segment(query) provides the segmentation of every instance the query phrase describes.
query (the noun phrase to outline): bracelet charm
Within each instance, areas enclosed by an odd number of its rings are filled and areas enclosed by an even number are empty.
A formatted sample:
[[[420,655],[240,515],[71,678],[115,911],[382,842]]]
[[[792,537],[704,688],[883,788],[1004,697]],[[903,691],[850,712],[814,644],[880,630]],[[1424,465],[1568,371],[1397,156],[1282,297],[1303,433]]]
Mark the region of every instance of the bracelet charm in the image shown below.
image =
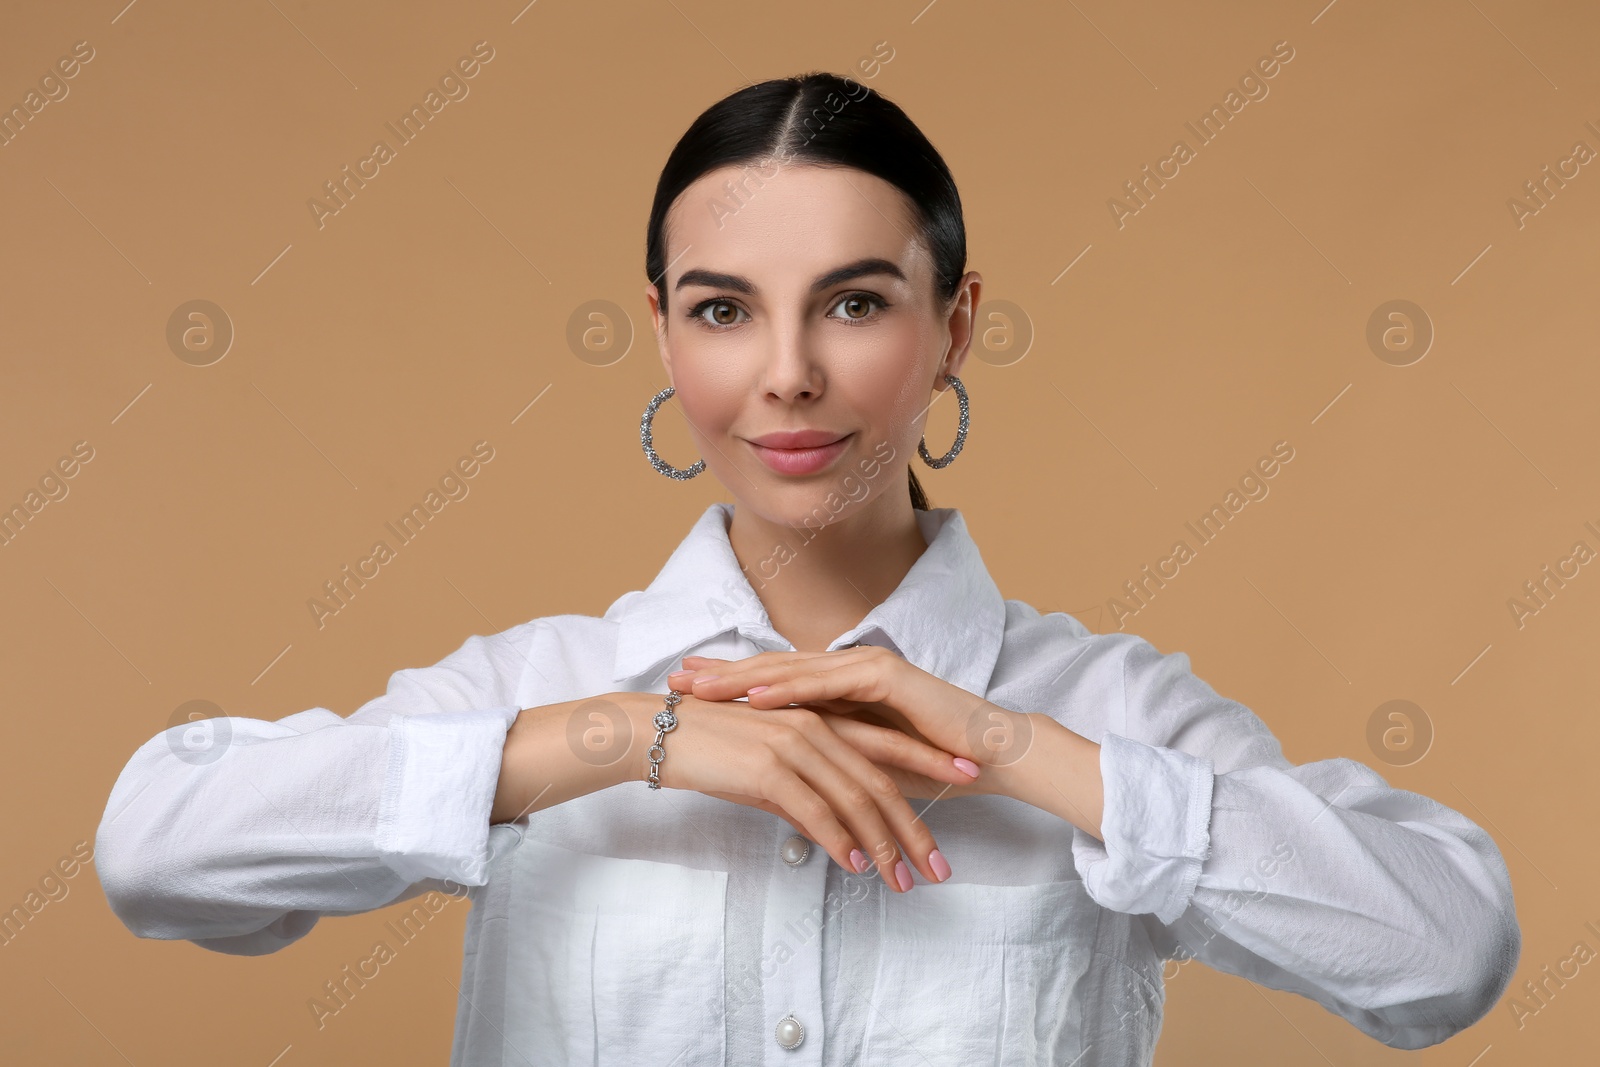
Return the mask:
[[[675,710],[683,694],[676,690],[672,690],[666,695],[664,709],[656,714],[653,721],[656,731],[656,736],[646,755],[650,764],[647,784],[650,789],[660,790],[659,767],[665,756],[664,743],[665,734],[675,729],[678,724]]]

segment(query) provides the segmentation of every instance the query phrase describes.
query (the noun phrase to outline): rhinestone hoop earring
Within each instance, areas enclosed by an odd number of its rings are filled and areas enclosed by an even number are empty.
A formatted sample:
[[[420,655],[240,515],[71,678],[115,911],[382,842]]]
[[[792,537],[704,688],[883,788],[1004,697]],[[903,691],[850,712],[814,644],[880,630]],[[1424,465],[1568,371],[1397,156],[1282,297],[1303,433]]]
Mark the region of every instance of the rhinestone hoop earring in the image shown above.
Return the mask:
[[[704,471],[706,465],[704,459],[697,460],[692,466],[686,469],[676,468],[662,459],[653,447],[652,438],[652,421],[661,404],[674,395],[675,387],[668,386],[656,394],[649,403],[642,417],[640,427],[640,440],[648,460],[658,472],[676,480],[687,480],[693,478]]]
[[[941,457],[935,460],[927,450],[925,435],[919,442],[918,450],[921,457],[930,467],[938,469],[949,465],[962,449],[969,427],[969,408],[968,395],[961,381],[955,375],[946,375],[945,379],[956,391],[959,404],[959,415],[958,430],[953,446]]]

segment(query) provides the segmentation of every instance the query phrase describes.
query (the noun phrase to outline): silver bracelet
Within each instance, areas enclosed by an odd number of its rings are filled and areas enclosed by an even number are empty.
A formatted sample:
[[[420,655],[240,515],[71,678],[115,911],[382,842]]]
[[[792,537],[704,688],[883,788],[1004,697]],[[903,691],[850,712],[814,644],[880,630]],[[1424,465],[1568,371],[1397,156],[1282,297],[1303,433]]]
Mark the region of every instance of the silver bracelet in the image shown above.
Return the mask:
[[[653,723],[656,728],[656,737],[647,754],[650,765],[648,783],[650,789],[660,789],[659,766],[664,759],[665,753],[663,745],[665,734],[675,729],[678,724],[675,709],[683,694],[676,690],[672,690],[665,696],[665,708],[654,716]]]

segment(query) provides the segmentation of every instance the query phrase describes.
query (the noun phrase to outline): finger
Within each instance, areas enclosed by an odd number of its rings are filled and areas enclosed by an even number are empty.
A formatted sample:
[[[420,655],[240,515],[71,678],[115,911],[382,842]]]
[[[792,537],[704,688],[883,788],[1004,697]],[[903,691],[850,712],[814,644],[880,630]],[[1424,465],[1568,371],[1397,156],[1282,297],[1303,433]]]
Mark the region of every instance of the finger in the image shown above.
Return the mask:
[[[747,695],[751,706],[764,709],[793,704],[805,704],[839,700],[890,705],[892,695],[890,683],[880,662],[859,660],[830,666],[796,664],[760,675],[761,681],[753,684],[766,686],[758,692]],[[708,682],[697,680],[694,693],[714,700],[725,688],[746,693],[753,683],[736,674]]]
[[[857,848],[857,837],[848,830],[836,815],[832,804],[815,790],[805,777],[774,753],[777,762],[770,772],[761,775],[762,788],[767,791],[764,798],[784,812],[793,812],[798,823],[787,814],[783,815],[803,835],[819,844],[835,862],[845,869],[855,871],[849,853]],[[813,759],[801,761],[810,765],[824,762],[818,753]],[[896,892],[899,888],[887,874],[884,878]]]
[[[686,666],[696,666],[719,665],[784,662],[800,659],[839,656],[856,650],[856,647],[828,651],[772,650],[764,651],[738,660],[734,660],[696,655],[684,656],[681,661]]]
[[[922,740],[912,737],[900,730],[870,723],[854,716],[824,714],[824,719],[832,730],[872,763],[894,766],[942,782],[957,786],[971,785],[980,774],[979,765],[962,757],[956,757]]]
[[[859,838],[874,846],[869,851],[896,889],[904,892],[895,868],[902,857],[910,860],[928,881],[938,883],[948,876],[936,869],[931,857],[938,849],[931,830],[912,807],[889,774],[876,766],[837,734],[819,716],[799,719],[801,731],[823,756],[832,762],[842,776],[849,776],[843,792],[835,802],[847,806],[841,814],[856,832],[892,835]]]
[[[904,806],[904,818],[897,820],[906,826],[916,817],[890,781],[886,790],[858,779],[887,781],[887,776],[868,766],[866,775],[849,776],[834,760],[834,756],[847,759],[855,753],[820,723],[813,713],[792,715],[792,721],[774,723],[777,730],[770,748],[786,763],[794,782],[780,781],[780,787],[791,790],[798,783],[816,798],[799,801],[802,805],[821,804],[819,811],[776,796],[771,799],[804,817],[815,816],[831,837],[834,825],[847,836],[851,836],[876,865],[886,885],[896,893],[908,892],[912,884],[908,869],[902,877],[903,858],[881,804],[889,799],[885,791]],[[837,750],[826,754],[813,742],[813,737],[826,743],[831,735]],[[835,855],[826,838],[821,838],[831,855]],[[931,843],[931,836],[923,826],[924,834]],[[840,865],[853,870],[845,861]]]
[[[737,660],[691,655],[682,658],[683,669],[668,673],[669,679],[686,678],[697,675],[714,675],[726,677],[735,674],[748,677],[753,673],[758,675],[805,662],[868,655],[878,651],[871,646],[858,646],[852,648],[827,651],[767,651]]]
[[[696,655],[685,656],[681,658],[682,669],[670,672],[668,677],[673,678],[681,675],[725,673],[729,670],[768,666],[776,662],[783,662],[798,658],[806,658],[839,654],[839,652],[804,652],[794,651],[786,652],[774,650],[759,653],[736,660]]]
[[[720,700],[747,694],[752,707],[768,709],[785,705],[830,700],[849,700],[861,702],[884,702],[890,694],[889,661],[875,654],[850,655],[838,654],[822,661],[816,658],[741,667],[731,665],[723,672],[698,672],[691,678],[694,695],[703,699]],[[750,688],[764,686],[760,692],[750,693]]]

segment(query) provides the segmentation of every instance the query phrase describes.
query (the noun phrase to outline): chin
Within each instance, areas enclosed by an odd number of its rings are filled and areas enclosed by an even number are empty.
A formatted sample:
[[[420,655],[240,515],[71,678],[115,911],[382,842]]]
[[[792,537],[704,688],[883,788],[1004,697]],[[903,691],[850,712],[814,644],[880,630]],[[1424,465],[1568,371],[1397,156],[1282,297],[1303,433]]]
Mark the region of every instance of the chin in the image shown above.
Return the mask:
[[[736,497],[739,507],[748,509],[774,525],[815,529],[857,514],[872,496],[862,496],[862,484],[860,478],[844,480],[820,476],[806,482],[775,486],[769,489],[765,486],[758,492]]]

